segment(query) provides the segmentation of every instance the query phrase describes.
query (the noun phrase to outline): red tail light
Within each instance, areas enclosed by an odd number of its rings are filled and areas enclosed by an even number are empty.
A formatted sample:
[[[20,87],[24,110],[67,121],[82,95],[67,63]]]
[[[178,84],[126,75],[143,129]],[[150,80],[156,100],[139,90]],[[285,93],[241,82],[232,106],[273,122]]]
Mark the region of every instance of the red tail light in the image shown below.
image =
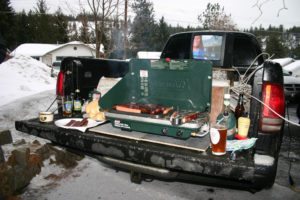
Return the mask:
[[[61,70],[58,74],[57,78],[56,93],[57,96],[64,96],[64,72],[62,71]]]
[[[263,132],[275,132],[280,130],[282,125],[283,120],[279,117],[275,112],[279,114],[280,115],[284,117],[285,111],[285,99],[283,86],[280,84],[265,82],[262,87],[262,97],[263,101],[267,106],[263,105],[262,106],[260,124],[260,130]],[[273,109],[275,113],[267,107],[268,106]]]

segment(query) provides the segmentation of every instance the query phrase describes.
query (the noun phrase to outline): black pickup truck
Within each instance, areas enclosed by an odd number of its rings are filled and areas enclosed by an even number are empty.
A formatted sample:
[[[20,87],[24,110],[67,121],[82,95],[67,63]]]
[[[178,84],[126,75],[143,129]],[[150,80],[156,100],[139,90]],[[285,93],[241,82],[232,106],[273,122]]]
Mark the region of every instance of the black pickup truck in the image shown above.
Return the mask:
[[[236,152],[234,158],[230,152],[223,156],[212,155],[209,145],[209,136],[195,138],[191,137],[185,140],[166,136],[160,136],[144,133],[145,138],[135,137],[140,132],[131,130],[126,127],[120,129],[108,123],[101,125],[105,128],[95,131],[89,129],[84,133],[77,130],[65,129],[55,126],[54,122],[46,123],[41,123],[38,118],[29,120],[16,121],[15,126],[17,130],[49,140],[56,144],[82,151],[95,156],[101,161],[120,168],[129,171],[133,182],[140,182],[146,174],[163,179],[189,181],[218,186],[239,188],[247,190],[257,190],[273,186],[276,175],[278,157],[283,135],[283,120],[269,110],[268,106],[283,116],[285,107],[282,69],[280,65],[264,59],[259,44],[252,34],[237,32],[195,31],[175,34],[170,37],[163,50],[159,61],[147,60],[137,60],[133,61],[157,71],[161,69],[153,67],[155,62],[160,62],[168,67],[172,63],[190,61],[197,66],[197,62],[201,63],[200,66],[211,66],[210,71],[192,75],[197,76],[202,80],[207,72],[209,79],[214,79],[214,73],[221,72],[229,82],[230,87],[241,79],[239,74],[253,75],[247,81],[247,85],[250,86],[248,107],[251,121],[251,125],[248,136],[258,138],[254,147],[250,149]],[[91,59],[68,57],[63,60],[57,82],[57,96],[60,103],[60,97],[73,92],[79,86],[82,98],[87,98],[90,91],[97,87],[99,80],[103,77],[109,77],[113,78],[124,77],[120,82],[128,76],[134,75],[132,61],[124,61],[100,59]],[[119,99],[124,99],[128,90],[139,90],[129,84],[133,82],[122,83],[127,87],[114,86],[119,88],[118,92],[113,95],[109,92],[103,96],[101,106],[107,109]],[[165,85],[177,92],[185,86],[186,81],[171,83],[171,77],[166,83],[157,78],[157,82],[153,83],[157,88],[161,88]],[[204,49],[203,57],[197,57],[193,52],[193,42],[196,37],[202,37]],[[177,140],[191,145],[203,141],[209,147],[202,151],[198,151],[193,148],[183,148],[179,145],[174,145]],[[188,67],[178,67],[180,68],[168,69],[170,73],[186,73]],[[146,92],[143,84],[143,100],[152,94],[153,87]],[[209,91],[203,92],[199,84],[200,91],[210,99],[213,94]],[[137,79],[148,76],[143,67],[141,74]],[[209,102],[204,110],[209,113],[211,108]],[[159,137],[164,138],[162,143],[154,140]],[[62,118],[61,114],[56,114],[55,120]],[[212,89],[213,80],[209,80],[210,88]],[[191,91],[187,93],[192,96],[197,92]],[[176,98],[179,93],[174,93],[172,97]],[[162,135],[165,134],[166,129],[162,128]],[[154,136],[150,139],[146,139],[149,135]],[[121,136],[124,131],[126,136]],[[133,100],[137,96],[131,96]],[[147,125],[148,130],[152,127]]]

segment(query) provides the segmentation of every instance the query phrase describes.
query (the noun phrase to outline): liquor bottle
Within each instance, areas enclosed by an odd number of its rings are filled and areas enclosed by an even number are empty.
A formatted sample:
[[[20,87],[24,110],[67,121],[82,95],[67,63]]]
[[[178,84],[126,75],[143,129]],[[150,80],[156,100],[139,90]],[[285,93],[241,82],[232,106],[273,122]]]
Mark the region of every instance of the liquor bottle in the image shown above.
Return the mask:
[[[243,95],[242,93],[240,94],[239,95],[238,103],[235,109],[235,113],[236,123],[238,127],[238,122],[237,124],[239,117],[243,116],[245,109],[243,103]]]
[[[74,115],[79,117],[80,115],[81,117],[82,111],[82,102],[80,96],[80,91],[81,90],[77,89],[75,90],[75,94],[73,102],[73,111]]]
[[[227,127],[227,139],[234,139],[234,136],[236,132],[236,119],[234,114],[230,109],[230,94],[225,94],[224,97],[224,108],[220,114],[218,115],[217,119],[217,123],[224,121]]]

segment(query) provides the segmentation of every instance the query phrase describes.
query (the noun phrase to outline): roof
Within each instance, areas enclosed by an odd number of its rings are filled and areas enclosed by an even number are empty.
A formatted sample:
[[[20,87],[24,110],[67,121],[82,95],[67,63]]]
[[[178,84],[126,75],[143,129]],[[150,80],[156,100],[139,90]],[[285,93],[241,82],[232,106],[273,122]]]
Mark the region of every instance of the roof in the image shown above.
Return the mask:
[[[22,44],[15,49],[15,50],[11,52],[11,55],[15,56],[16,55],[24,55],[38,57],[44,56],[46,54],[52,52],[56,50],[64,47],[68,45],[84,45],[89,48],[93,50],[95,50],[95,48],[92,48],[90,44],[85,44],[79,41],[71,41],[71,42],[63,44],[51,44],[33,43],[26,43]]]
[[[24,43],[26,44],[22,44],[16,48],[16,49],[11,52],[11,55],[20,55],[33,56],[37,56],[39,57],[44,55],[50,51],[51,51],[57,48],[59,45],[52,44],[48,44],[32,43]]]

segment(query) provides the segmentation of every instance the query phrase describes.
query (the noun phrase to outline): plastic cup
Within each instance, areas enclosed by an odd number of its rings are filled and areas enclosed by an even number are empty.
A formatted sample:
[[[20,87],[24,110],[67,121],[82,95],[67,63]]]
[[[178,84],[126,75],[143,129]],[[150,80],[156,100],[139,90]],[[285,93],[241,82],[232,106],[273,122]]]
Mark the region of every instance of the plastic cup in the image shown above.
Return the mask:
[[[211,124],[210,133],[210,137],[212,153],[214,155],[218,155],[218,156],[226,154],[226,148],[227,132],[227,128],[225,125],[221,124]]]

